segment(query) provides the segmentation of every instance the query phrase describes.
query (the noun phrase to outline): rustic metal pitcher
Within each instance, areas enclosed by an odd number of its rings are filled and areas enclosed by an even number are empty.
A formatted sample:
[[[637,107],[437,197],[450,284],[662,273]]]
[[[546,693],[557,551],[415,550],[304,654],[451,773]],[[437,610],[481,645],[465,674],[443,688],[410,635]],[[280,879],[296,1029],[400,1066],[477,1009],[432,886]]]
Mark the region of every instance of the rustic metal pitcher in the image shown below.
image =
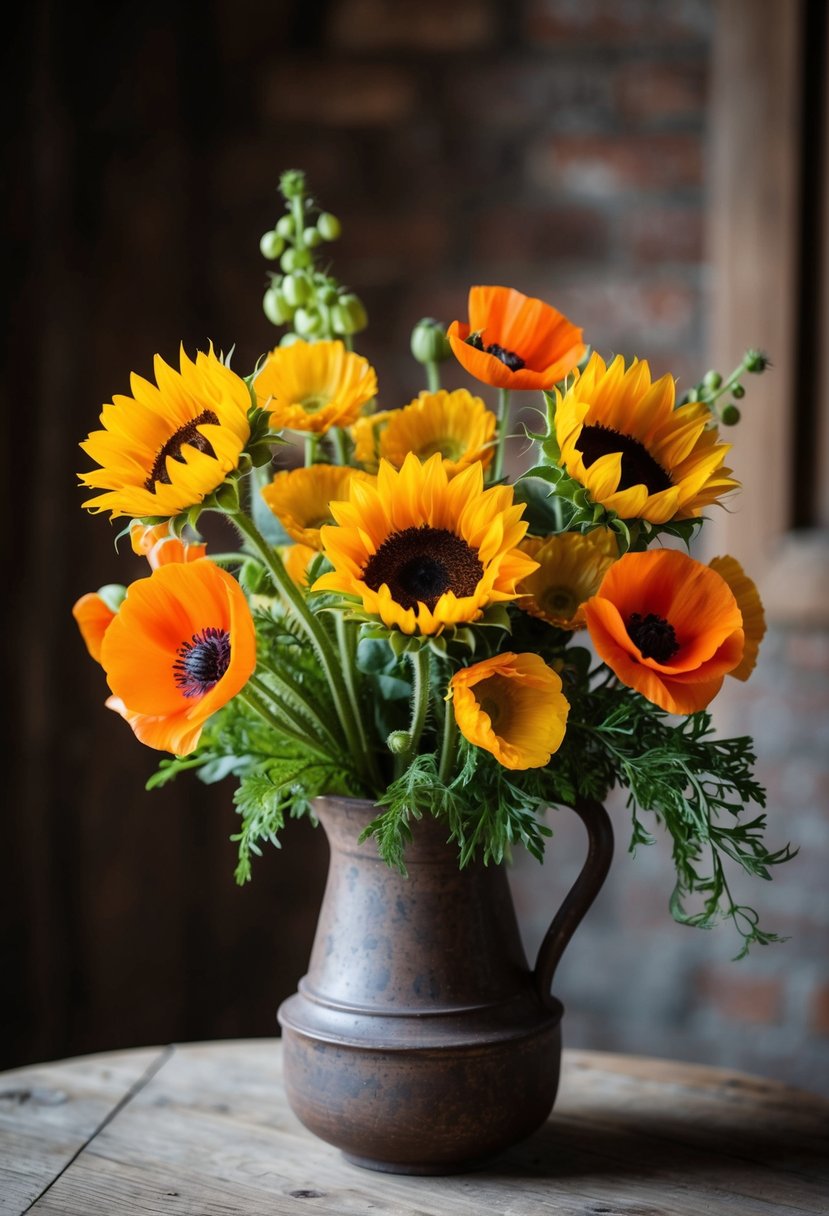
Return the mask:
[[[457,844],[447,842],[447,825],[427,816],[412,824],[413,838],[405,854],[408,878],[387,867],[371,839],[358,845],[360,833],[378,812],[369,801],[325,796],[313,804],[331,845],[329,873],[307,975],[278,1011],[284,1046],[284,1080],[289,1104],[305,1126],[357,1164],[387,1172],[433,1174],[469,1170],[532,1132],[547,1119],[556,1098],[560,1065],[562,1004],[549,992],[554,971],[567,943],[604,882],[613,852],[612,827],[603,806],[584,800],[574,807],[588,829],[588,859],[546,934],[533,970],[527,965],[504,865],[458,867]]]

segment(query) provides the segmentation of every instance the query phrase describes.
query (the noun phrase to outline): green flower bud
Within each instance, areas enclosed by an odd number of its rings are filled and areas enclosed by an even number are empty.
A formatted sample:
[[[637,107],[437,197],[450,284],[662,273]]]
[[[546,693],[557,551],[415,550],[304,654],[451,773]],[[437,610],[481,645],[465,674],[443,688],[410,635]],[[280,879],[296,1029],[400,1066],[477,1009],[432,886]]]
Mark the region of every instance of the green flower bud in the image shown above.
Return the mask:
[[[279,187],[281,194],[287,199],[293,198],[302,195],[305,190],[305,174],[300,170],[287,170],[281,174],[280,178]]]
[[[347,335],[359,332],[367,326],[368,320],[364,306],[357,295],[352,293],[347,293],[339,297],[338,302],[333,306],[331,315],[332,327],[336,333]]]
[[[267,318],[275,325],[279,326],[290,321],[293,311],[280,290],[272,286],[266,292],[263,299],[263,309]]]
[[[321,244],[323,239],[318,230],[314,227],[309,227],[304,229],[303,236],[304,245],[308,248],[314,248]]]
[[[299,251],[290,246],[282,255],[280,259],[280,267],[287,275],[299,268],[299,264],[297,255]]]
[[[722,384],[722,377],[720,373],[712,369],[707,372],[704,378],[703,383],[705,387],[710,390],[716,390],[720,388]]]
[[[754,374],[762,373],[767,367],[771,366],[768,356],[758,350],[751,349],[745,353],[744,364],[747,371]]]
[[[397,755],[405,753],[409,748],[411,744],[411,737],[408,731],[402,730],[397,730],[390,733],[387,738],[387,747],[392,754]]]
[[[284,239],[293,239],[295,235],[295,230],[294,221],[292,215],[286,214],[281,217],[277,222],[275,232]]]
[[[316,225],[320,235],[325,241],[333,241],[339,238],[341,231],[341,224],[338,218],[334,215],[327,212],[323,212],[318,216]]]
[[[275,231],[271,230],[263,235],[260,240],[260,251],[265,258],[270,260],[274,260],[280,256],[284,249],[284,241]]]
[[[106,584],[98,589],[97,593],[100,598],[113,613],[117,612],[127,593],[127,587],[117,584]]]
[[[415,359],[421,364],[438,363],[451,357],[452,351],[443,328],[439,322],[433,318],[422,318],[413,328],[411,336],[411,351]]]
[[[303,340],[298,334],[291,331],[287,332],[281,337],[279,345],[282,347],[286,347],[295,344],[295,343]]]
[[[729,403],[722,408],[720,415],[722,424],[726,426],[732,426],[737,424],[740,420],[741,415],[739,409],[736,405]]]
[[[329,307],[337,302],[338,294],[336,286],[325,285],[317,288],[317,299],[324,305]]]
[[[293,250],[294,256],[294,269],[306,269],[311,267],[313,263],[313,257],[310,250],[297,248]]]
[[[286,276],[282,285],[282,290],[285,298],[289,305],[296,307],[306,304],[312,296],[312,288],[306,277],[298,272]]]
[[[737,399],[742,399],[745,395],[745,389],[739,382],[732,387],[732,395]]]
[[[294,326],[298,334],[302,336],[313,336],[319,333],[322,326],[322,317],[319,311],[316,307],[312,306],[308,308],[298,308],[294,316]]]

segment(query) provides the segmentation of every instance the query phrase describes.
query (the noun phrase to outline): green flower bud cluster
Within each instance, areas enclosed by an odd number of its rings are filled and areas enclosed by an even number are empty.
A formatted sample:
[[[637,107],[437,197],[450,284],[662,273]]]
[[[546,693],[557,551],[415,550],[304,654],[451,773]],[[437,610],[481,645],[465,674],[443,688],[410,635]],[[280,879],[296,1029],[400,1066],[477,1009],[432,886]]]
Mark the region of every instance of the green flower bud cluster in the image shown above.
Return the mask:
[[[452,349],[446,337],[444,328],[435,318],[427,317],[420,320],[413,329],[410,342],[412,354],[417,362],[425,365],[441,362],[451,357]]]
[[[280,191],[285,199],[286,213],[279,218],[273,229],[263,235],[260,241],[260,251],[268,261],[279,261],[279,272],[270,272],[270,282],[263,299],[263,311],[273,325],[290,327],[279,342],[283,346],[299,340],[342,338],[346,340],[366,327],[368,320],[365,308],[359,297],[317,266],[316,253],[325,243],[337,240],[341,233],[341,223],[335,215],[319,210],[307,194],[304,173],[291,169],[280,178]]]
[[[688,391],[677,404],[700,401],[709,406],[712,414],[712,426],[716,421],[725,426],[734,426],[741,420],[741,410],[734,402],[744,399],[746,391],[741,379],[746,373],[759,374],[766,370],[771,365],[767,356],[760,351],[751,349],[747,351],[741,363],[727,378],[714,369],[709,370],[698,385]],[[732,399],[725,401],[720,399],[727,396]]]

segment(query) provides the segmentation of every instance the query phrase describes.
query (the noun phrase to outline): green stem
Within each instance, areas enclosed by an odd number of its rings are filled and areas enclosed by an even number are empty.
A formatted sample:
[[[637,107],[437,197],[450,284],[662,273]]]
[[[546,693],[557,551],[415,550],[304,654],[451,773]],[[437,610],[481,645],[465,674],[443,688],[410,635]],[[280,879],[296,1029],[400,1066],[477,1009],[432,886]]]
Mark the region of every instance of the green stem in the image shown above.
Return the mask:
[[[265,540],[248,517],[239,511],[229,517],[262,558],[275,584],[290,606],[313,646],[321,663],[328,682],[337,715],[344,733],[348,753],[358,766],[364,767],[371,758],[361,751],[360,735],[351,707],[337,655],[327,631],[311,610],[302,592],[291,578],[278,554]]]
[[[510,389],[501,388],[499,392],[498,415],[499,420],[498,427],[498,435],[493,474],[494,481],[499,482],[504,474],[505,448],[506,436],[509,418]]]
[[[427,386],[429,391],[433,393],[438,392],[441,388],[441,382],[438,362],[431,361],[426,363]]]
[[[443,730],[439,775],[440,781],[446,786],[451,776],[455,765],[456,749],[458,737],[458,730],[453,706],[450,701],[446,701]]]
[[[280,693],[301,706],[300,714],[305,713],[317,729],[317,734],[321,741],[323,736],[327,736],[330,745],[340,747],[336,725],[324,711],[310,702],[300,684],[286,673],[280,673],[269,661],[258,659],[257,668],[266,673],[272,682],[273,688],[263,685],[273,698],[274,693]],[[296,719],[296,714],[280,703],[280,709]],[[300,717],[296,724],[301,727],[304,725],[304,718]]]
[[[429,675],[430,663],[428,647],[424,646],[410,653],[413,675],[413,683],[411,707],[411,722],[409,730],[410,740],[408,756],[416,756],[427,715],[430,691]]]
[[[318,742],[309,736],[306,730],[297,730],[282,720],[260,696],[252,689],[251,684],[256,677],[252,677],[245,688],[236,694],[240,701],[257,714],[269,727],[282,736],[293,740],[325,757],[330,759],[331,753],[330,746]]]
[[[345,432],[339,427],[333,427],[330,433],[333,444],[336,464],[344,466],[349,464]]]
[[[317,434],[313,432],[308,432],[305,437],[304,452],[304,462],[306,467],[309,467],[315,463],[319,444],[319,438]]]
[[[382,784],[376,757],[368,742],[363,719],[356,682],[356,645],[357,635],[356,628],[345,620],[342,612],[336,612],[335,617],[335,624],[345,684],[349,700],[359,734],[362,753],[366,758],[372,781],[379,790]]]

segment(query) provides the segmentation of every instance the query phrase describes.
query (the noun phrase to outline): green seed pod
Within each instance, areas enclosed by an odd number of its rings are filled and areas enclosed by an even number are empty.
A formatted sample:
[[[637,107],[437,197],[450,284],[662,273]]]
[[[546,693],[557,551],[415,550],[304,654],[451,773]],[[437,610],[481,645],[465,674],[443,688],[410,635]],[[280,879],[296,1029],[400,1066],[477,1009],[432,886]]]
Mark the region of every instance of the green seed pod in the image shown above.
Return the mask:
[[[263,235],[260,240],[260,251],[265,258],[270,260],[274,260],[280,256],[284,249],[285,244],[284,241],[275,231],[271,230]]]
[[[317,335],[322,327],[322,318],[318,309],[312,306],[308,308],[298,308],[294,316],[294,326],[298,334],[303,337],[311,337]]]
[[[722,384],[722,377],[720,373],[712,369],[707,372],[703,381],[705,388],[712,390],[716,390],[720,388]]]
[[[306,304],[312,296],[312,288],[306,277],[298,272],[289,275],[283,280],[282,289],[285,298],[289,305],[296,307]]]
[[[333,241],[339,238],[341,234],[341,224],[338,218],[334,215],[327,212],[323,212],[318,216],[316,225],[322,239],[328,241]]]
[[[368,320],[364,306],[357,295],[353,293],[347,293],[342,295],[332,309],[332,327],[336,333],[347,335],[359,332],[367,326]]]
[[[266,291],[263,300],[263,309],[267,318],[276,326],[289,322],[293,314],[293,310],[279,289],[272,287]]]
[[[309,227],[304,229],[303,236],[304,244],[309,248],[314,248],[320,245],[323,239],[318,230],[314,227]]]
[[[734,398],[738,399],[742,399],[745,395],[745,389],[740,383],[736,383],[733,387],[731,391]]]
[[[287,214],[281,217],[277,222],[275,232],[284,239],[293,239],[295,235],[295,229],[293,215]]]
[[[730,403],[723,407],[720,416],[722,424],[726,426],[732,426],[737,424],[740,420],[741,414],[739,408],[735,405]]]
[[[415,326],[412,331],[410,344],[413,356],[421,364],[437,363],[448,359],[452,354],[452,349],[446,337],[443,327],[433,318],[423,318]]]

